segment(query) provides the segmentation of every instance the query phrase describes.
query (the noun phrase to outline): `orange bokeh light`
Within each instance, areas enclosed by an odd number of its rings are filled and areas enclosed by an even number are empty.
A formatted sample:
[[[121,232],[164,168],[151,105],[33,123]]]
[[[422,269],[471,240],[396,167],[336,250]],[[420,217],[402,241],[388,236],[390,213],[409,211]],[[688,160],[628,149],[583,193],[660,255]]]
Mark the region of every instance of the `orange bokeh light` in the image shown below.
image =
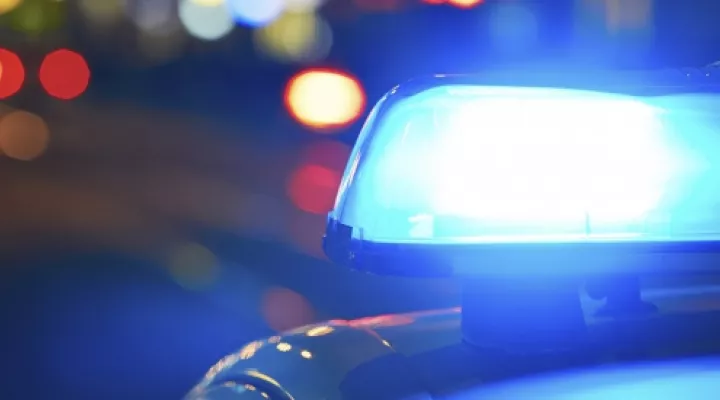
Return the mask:
[[[19,91],[23,84],[25,79],[25,72],[24,67],[19,57],[14,53],[6,49],[0,49],[0,65],[2,65],[2,75],[0,78],[0,99],[4,99],[13,95]]]
[[[11,158],[24,161],[30,161],[40,156],[46,151],[50,139],[48,127],[43,119],[37,115],[28,112],[20,111],[13,111],[0,119],[0,149],[6,155]]]
[[[59,99],[68,100],[75,98],[82,94],[88,87],[90,79],[90,69],[84,57],[78,53],[65,49],[60,49],[46,55],[40,67],[39,76],[42,85],[48,94]]]
[[[471,8],[479,5],[483,3],[485,1],[483,0],[447,0],[447,4],[453,5],[460,8]]]
[[[292,77],[286,88],[285,95],[285,104],[291,114],[297,121],[306,126],[321,131],[328,131],[342,128],[356,121],[364,111],[366,100],[365,94],[361,85],[356,78],[342,72],[329,70],[311,69],[302,72]]]

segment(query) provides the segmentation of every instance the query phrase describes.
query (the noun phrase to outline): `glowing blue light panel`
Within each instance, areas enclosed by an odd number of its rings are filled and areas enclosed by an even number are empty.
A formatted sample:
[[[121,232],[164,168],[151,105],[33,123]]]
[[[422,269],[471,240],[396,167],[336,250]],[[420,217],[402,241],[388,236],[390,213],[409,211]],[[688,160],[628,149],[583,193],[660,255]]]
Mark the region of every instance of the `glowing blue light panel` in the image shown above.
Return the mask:
[[[353,228],[357,239],[388,243],[456,243],[620,241],[686,241],[720,239],[720,174],[720,117],[676,107],[682,99],[665,96],[643,98],[581,90],[460,85],[444,85],[393,101],[383,99],[375,108],[362,131],[346,171],[331,218]]]

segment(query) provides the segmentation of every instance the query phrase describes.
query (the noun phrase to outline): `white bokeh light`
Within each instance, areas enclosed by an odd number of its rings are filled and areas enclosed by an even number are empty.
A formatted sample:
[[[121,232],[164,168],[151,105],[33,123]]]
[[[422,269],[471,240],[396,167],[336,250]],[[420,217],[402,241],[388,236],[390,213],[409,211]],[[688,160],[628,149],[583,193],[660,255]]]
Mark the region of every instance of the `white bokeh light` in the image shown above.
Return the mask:
[[[179,16],[183,25],[190,35],[202,40],[216,40],[225,36],[231,32],[234,27],[234,22],[232,16],[224,4],[214,5],[205,5],[192,0],[181,0],[179,7]]]
[[[212,7],[222,5],[225,3],[225,0],[191,0],[192,2],[197,4],[201,6],[210,7]]]
[[[177,21],[176,16],[175,4],[173,0],[125,0],[126,12],[137,27],[146,32],[161,31],[168,29],[168,27]]]

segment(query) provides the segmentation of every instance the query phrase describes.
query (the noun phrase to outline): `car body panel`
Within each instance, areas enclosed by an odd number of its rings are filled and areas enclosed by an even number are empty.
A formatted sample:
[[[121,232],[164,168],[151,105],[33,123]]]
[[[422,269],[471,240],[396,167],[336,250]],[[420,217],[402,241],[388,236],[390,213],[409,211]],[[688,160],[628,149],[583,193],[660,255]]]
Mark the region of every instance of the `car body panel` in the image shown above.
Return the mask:
[[[499,369],[505,359],[483,354],[463,343],[460,324],[461,308],[382,316],[352,320],[335,320],[307,326],[251,343],[217,363],[188,395],[187,399],[226,399],[213,393],[226,390],[230,399],[252,398],[249,392],[260,391],[263,398],[296,399],[428,399],[472,388]],[[667,288],[650,291],[644,296],[660,307],[662,316],[679,315],[718,309],[720,286],[696,286],[691,288]],[[589,326],[597,326],[599,335],[618,336],[615,328],[609,329],[593,314],[601,303],[582,296]],[[657,323],[668,318],[649,318],[641,329],[658,332],[657,340],[678,340],[663,334]],[[528,365],[524,372],[514,368],[508,376],[530,372],[542,372],[543,365]],[[637,331],[632,323],[620,322],[628,337]],[[704,347],[692,353],[703,354]],[[610,359],[615,360],[615,354],[606,354]],[[685,322],[671,322],[679,326]]]
[[[291,394],[292,398],[304,399],[327,398],[325,399],[346,398],[341,391],[341,384],[354,369],[373,360],[397,354],[409,355],[460,342],[459,318],[460,308],[445,310],[373,317],[354,320],[335,320],[303,327],[275,336],[249,343],[238,351],[227,356],[210,369],[200,384],[193,389],[189,398],[204,398],[210,386],[227,384],[249,374],[264,381],[270,386],[276,387],[278,392]]]

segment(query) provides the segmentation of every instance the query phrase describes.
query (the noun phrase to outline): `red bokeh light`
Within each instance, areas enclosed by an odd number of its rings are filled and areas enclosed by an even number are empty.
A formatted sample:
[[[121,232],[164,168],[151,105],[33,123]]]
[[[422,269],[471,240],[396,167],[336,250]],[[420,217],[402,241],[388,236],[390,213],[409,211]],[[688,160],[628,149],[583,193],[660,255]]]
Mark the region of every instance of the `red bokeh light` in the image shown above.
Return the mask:
[[[315,313],[311,304],[301,295],[289,289],[275,287],[270,289],[264,293],[261,304],[261,312],[264,319],[271,328],[276,331],[283,331],[312,323],[315,319]]]
[[[0,64],[2,67],[2,73],[0,76],[0,99],[5,99],[17,93],[23,85],[25,78],[25,71],[21,59],[14,53],[6,49],[0,49]]]
[[[287,190],[290,198],[294,205],[303,211],[315,214],[324,214],[328,212],[332,209],[337,192],[341,179],[341,172],[319,165],[309,164],[302,166],[295,171],[290,178]]]
[[[42,85],[48,94],[59,99],[68,100],[75,98],[82,94],[88,87],[90,79],[90,69],[84,57],[78,53],[65,49],[61,49],[50,53],[45,57],[41,65],[39,76]]]
[[[344,170],[350,155],[351,150],[349,146],[341,142],[328,140],[315,142],[303,149],[301,153],[301,163],[317,165],[338,171]]]

